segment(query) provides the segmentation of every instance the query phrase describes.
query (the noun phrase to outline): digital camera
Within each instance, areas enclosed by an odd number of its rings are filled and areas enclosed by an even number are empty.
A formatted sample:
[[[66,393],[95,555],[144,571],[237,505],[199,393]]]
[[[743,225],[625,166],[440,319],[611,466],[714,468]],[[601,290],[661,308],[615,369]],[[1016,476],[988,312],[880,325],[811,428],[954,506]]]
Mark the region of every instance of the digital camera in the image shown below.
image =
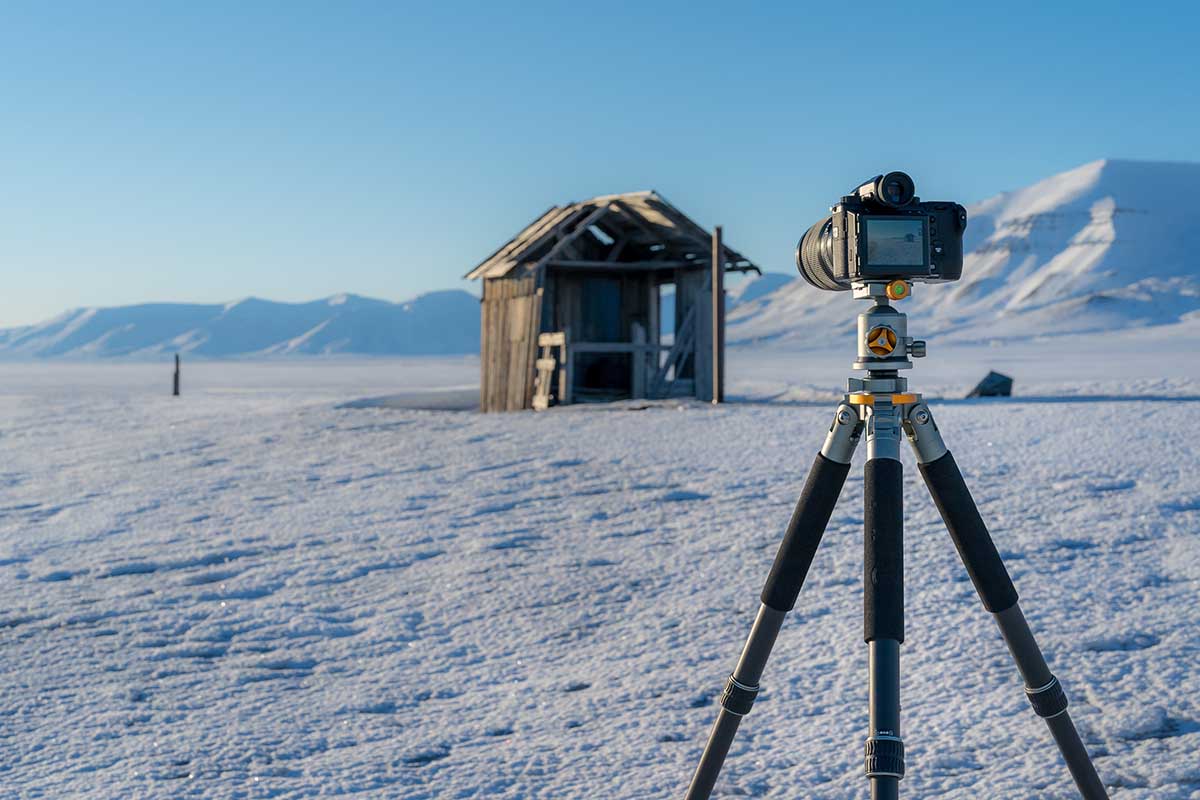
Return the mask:
[[[878,176],[859,186],[831,209],[831,215],[811,227],[803,236],[796,249],[796,262],[801,275],[812,285],[822,290],[844,291],[857,282],[902,280],[932,283],[953,281],[960,279],[963,263],[963,235],[967,220],[966,209],[958,203],[946,201],[922,202],[915,195],[915,184],[907,174],[897,171]]]

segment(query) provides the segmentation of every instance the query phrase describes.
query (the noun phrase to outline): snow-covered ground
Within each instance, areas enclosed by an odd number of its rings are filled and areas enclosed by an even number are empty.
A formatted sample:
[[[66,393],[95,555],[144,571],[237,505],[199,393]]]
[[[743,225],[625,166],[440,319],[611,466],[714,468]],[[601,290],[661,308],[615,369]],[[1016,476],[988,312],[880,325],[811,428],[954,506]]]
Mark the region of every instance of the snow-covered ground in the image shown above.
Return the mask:
[[[475,360],[184,364],[184,397],[171,399],[166,364],[0,364],[0,797],[680,798],[714,714],[714,701],[745,637],[775,546],[828,422],[849,353],[733,352],[731,395],[793,402],[502,415],[343,407],[353,398],[472,384]],[[1050,342],[958,349],[937,342],[912,376],[914,388],[953,399],[991,367],[1014,373],[1022,400],[935,403],[934,410],[1015,577],[1025,611],[1072,699],[1074,716],[1118,800],[1200,799],[1200,479],[1192,421],[1200,406],[1198,361],[1162,332],[1141,343]],[[909,458],[906,464],[908,642],[903,646],[906,797],[1028,800],[1076,796],[1042,723],[1031,713],[1005,649],[970,585]],[[866,725],[866,648],[861,639],[861,473],[855,471],[764,679],[766,691],[739,733],[717,796],[839,800],[867,795],[860,761]]]

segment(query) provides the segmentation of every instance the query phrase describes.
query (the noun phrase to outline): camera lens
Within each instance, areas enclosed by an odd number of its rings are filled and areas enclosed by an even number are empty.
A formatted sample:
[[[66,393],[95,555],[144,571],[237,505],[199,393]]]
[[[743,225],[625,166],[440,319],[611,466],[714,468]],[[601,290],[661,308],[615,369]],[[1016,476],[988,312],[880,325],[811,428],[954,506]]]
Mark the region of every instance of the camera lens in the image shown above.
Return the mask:
[[[819,289],[835,291],[846,291],[850,286],[841,285],[834,277],[833,266],[832,215],[812,226],[803,236],[796,248],[796,261],[798,269],[807,282]]]
[[[878,179],[875,188],[875,196],[885,205],[896,207],[906,205],[914,199],[915,193],[915,184],[907,174],[898,171],[890,172]]]

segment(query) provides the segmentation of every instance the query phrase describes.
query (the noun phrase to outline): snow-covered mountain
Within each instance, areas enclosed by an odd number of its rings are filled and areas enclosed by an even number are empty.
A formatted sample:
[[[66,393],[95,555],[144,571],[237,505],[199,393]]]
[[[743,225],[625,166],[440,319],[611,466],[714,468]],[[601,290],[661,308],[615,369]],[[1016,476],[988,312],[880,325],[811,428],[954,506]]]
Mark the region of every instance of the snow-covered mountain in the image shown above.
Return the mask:
[[[800,279],[798,272],[793,271],[788,273],[766,272],[759,275],[750,275],[726,292],[728,308],[754,302],[769,295],[792,282]]]
[[[765,272],[761,274],[750,274],[742,278],[737,283],[726,290],[727,312],[739,306],[749,304],[756,304],[753,308],[761,308],[764,299],[784,286],[800,280],[798,272],[787,273]],[[672,329],[675,310],[675,293],[671,291],[660,296],[659,316],[663,323],[663,335],[669,335]],[[746,316],[745,309],[741,316]]]
[[[251,298],[223,305],[160,303],[107,308],[76,308],[41,324],[0,330],[0,357],[135,357],[178,352],[208,357],[232,357],[250,355],[327,354],[398,355],[453,354],[478,352],[479,340],[479,299],[462,290],[431,292],[400,304],[353,295],[341,295],[306,303],[290,304]]]
[[[944,285],[918,285],[906,307],[920,333],[950,332],[961,341],[1103,330],[1175,322],[1200,310],[1200,191],[1200,164],[1103,160],[1087,164],[1016,191],[1003,193],[968,208],[968,224],[964,244],[967,252],[961,281]],[[797,280],[752,303],[741,304],[730,312],[729,343],[777,342],[786,346],[820,345],[853,329],[860,304],[845,293],[823,292]]]
[[[911,315],[915,335],[950,334],[959,342],[1110,330],[1174,322],[1200,313],[1200,164],[1103,160],[1086,164],[1016,191],[1003,193],[968,208],[963,279],[950,285],[918,285],[903,309]],[[175,351],[211,357],[299,354],[452,354],[478,352],[479,300],[464,291],[442,291],[397,304],[347,294],[303,304],[278,303],[252,298],[225,305],[154,304],[73,310],[41,324],[0,331],[0,358],[142,356]],[[845,341],[862,306],[846,293],[822,292],[791,274],[768,273],[732,286],[729,296],[727,343],[801,348]],[[664,297],[663,319],[669,318],[672,296]]]

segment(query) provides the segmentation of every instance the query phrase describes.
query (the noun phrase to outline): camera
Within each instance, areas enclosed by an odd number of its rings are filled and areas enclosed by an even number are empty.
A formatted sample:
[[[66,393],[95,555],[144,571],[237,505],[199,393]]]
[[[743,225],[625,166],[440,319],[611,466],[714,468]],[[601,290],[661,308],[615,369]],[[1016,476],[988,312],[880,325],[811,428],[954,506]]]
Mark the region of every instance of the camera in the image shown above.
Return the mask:
[[[812,285],[822,290],[845,291],[855,282],[903,280],[932,283],[953,281],[960,279],[963,263],[963,235],[967,219],[965,207],[955,202],[921,202],[915,194],[915,183],[906,173],[894,171],[876,177],[860,185],[831,209],[832,214],[814,225],[804,234],[796,248],[796,262],[801,275]]]

